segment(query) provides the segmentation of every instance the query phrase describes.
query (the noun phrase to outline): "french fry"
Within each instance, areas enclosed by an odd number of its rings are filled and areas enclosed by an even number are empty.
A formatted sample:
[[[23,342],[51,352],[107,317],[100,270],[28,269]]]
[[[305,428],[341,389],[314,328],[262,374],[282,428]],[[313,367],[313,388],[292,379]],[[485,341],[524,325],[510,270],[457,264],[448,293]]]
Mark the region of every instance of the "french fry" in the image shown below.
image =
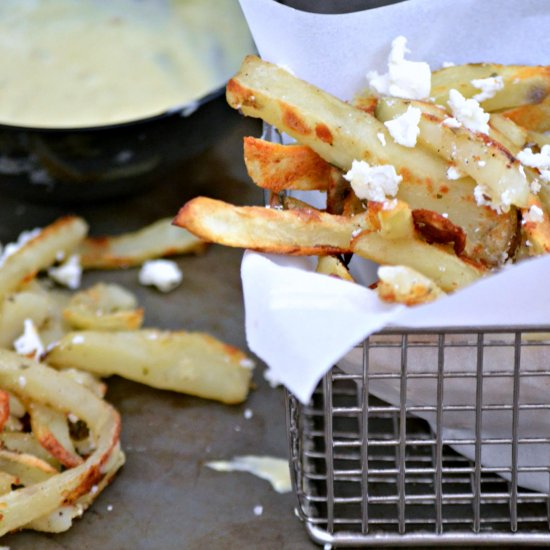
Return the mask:
[[[137,331],[115,332],[83,331],[66,335],[47,355],[48,363],[59,368],[75,368],[91,372],[103,377],[117,374],[153,387],[186,393],[227,403],[241,403],[248,393],[252,371],[250,367],[251,362],[242,352],[203,333],[166,332],[149,329]]]
[[[355,282],[352,276],[344,264],[335,256],[319,256],[317,263],[316,272],[339,278],[351,282]]]
[[[80,250],[82,266],[87,269],[114,269],[125,267],[137,266],[150,259],[179,254],[199,254],[204,252],[206,244],[193,235],[184,231],[178,231],[171,224],[171,219],[165,218],[137,231],[113,237],[89,237],[82,244]]]
[[[140,328],[143,321],[143,309],[137,307],[137,301],[134,295],[119,285],[99,283],[83,291],[76,293],[70,300],[67,306],[63,311],[63,317],[73,328],[99,330],[131,330]]]
[[[504,65],[490,63],[477,63],[452,66],[432,72],[432,83],[430,96],[434,98],[436,103],[446,106],[450,89],[456,89],[465,97],[473,97],[481,92],[480,88],[473,85],[472,80],[486,79],[492,77],[501,77],[503,85],[502,89],[495,92],[494,96],[481,102],[484,109],[489,112],[511,108],[523,105],[539,103],[550,95],[550,66],[540,66]]]
[[[54,264],[60,253],[67,257],[71,254],[82,241],[87,233],[88,226],[81,218],[70,216],[58,220],[42,230],[41,232],[4,260],[0,269],[0,300],[4,299],[9,293],[14,291],[33,278],[40,271]]]
[[[378,270],[379,281],[376,287],[376,292],[382,300],[393,303],[402,303],[409,306],[432,302],[445,294],[433,281],[415,270],[405,266],[381,266]]]
[[[238,207],[206,197],[198,197],[190,201],[181,208],[174,221],[175,224],[186,228],[206,241],[211,241],[230,246],[246,248],[268,252],[298,255],[318,255],[350,252],[352,235],[356,232],[369,227],[368,215],[364,214],[351,217],[326,214],[313,208],[296,210],[267,209],[262,207]]]
[[[550,131],[550,98],[546,97],[542,102],[534,104],[529,104],[502,111],[502,115],[512,120],[517,124],[529,130],[541,133]]]

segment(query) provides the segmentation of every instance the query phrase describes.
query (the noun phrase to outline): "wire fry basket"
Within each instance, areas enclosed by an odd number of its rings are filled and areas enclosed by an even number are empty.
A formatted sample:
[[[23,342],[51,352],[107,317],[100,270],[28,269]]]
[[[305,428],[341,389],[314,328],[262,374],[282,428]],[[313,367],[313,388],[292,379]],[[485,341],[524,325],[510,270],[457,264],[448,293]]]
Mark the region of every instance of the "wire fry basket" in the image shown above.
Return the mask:
[[[304,406],[291,393],[286,395],[291,475],[298,502],[298,513],[311,537],[316,543],[337,546],[413,546],[550,545],[550,390],[550,365],[545,366],[548,343],[542,328],[525,330],[514,328],[382,332],[367,339],[354,353],[354,369],[345,364],[334,367],[321,381],[310,403]]]

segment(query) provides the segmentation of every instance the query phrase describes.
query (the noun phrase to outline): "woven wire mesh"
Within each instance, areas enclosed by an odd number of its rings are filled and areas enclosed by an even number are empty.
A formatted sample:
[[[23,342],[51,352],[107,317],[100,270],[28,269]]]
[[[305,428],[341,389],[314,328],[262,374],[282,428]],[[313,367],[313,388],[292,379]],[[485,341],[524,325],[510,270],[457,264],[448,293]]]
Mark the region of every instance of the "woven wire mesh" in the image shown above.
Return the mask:
[[[336,545],[441,545],[528,544],[550,545],[550,390],[550,365],[545,366],[546,335],[511,330],[490,332],[464,331],[374,335],[355,351],[356,362],[335,367],[321,381],[310,403],[304,406],[288,394],[288,420],[291,466],[299,513],[314,541]]]

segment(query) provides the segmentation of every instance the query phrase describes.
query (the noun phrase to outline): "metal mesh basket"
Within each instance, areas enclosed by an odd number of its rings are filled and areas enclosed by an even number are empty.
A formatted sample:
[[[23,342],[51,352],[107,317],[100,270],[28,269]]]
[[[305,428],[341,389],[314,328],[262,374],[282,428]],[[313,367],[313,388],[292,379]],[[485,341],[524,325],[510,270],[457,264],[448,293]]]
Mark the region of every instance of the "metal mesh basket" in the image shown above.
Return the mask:
[[[288,426],[291,468],[299,515],[313,541],[336,546],[482,545],[511,544],[550,545],[550,468],[550,393],[543,390],[550,385],[550,369],[540,359],[548,348],[543,335],[523,332],[519,329],[426,331],[422,332],[385,332],[367,339],[359,350],[359,368],[354,371],[337,365],[321,381],[310,403],[304,406],[288,393]],[[546,433],[532,433],[541,429],[541,422],[549,424]],[[540,491],[524,489],[534,481]],[[378,397],[394,396],[392,404]],[[501,431],[492,430],[496,418]],[[378,367],[383,357],[385,368]]]

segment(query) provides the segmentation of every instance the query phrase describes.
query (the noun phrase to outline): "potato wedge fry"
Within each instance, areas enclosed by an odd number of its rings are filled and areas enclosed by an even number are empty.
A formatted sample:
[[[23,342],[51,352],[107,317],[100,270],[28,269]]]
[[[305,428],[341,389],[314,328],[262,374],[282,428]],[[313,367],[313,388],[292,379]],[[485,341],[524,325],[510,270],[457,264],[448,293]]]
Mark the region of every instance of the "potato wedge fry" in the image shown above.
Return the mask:
[[[46,480],[58,473],[56,469],[46,462],[30,454],[20,453],[4,450],[0,450],[0,470],[9,474],[17,478],[19,484],[27,486],[31,486]]]
[[[339,278],[351,282],[355,282],[351,274],[342,262],[336,256],[320,256],[318,259],[316,272]]]
[[[63,465],[69,468],[77,466],[83,462],[82,458],[76,454],[70,435],[66,416],[63,412],[57,411],[43,404],[31,402],[28,407],[32,430],[39,443],[56,459]]]
[[[388,302],[397,303],[402,303],[409,306],[427,303],[435,300],[445,294],[433,281],[412,268],[405,266],[381,266],[378,270],[379,281],[376,290],[381,299]]]
[[[300,145],[283,145],[251,137],[244,137],[244,160],[249,175],[257,186],[279,193],[283,190],[326,190],[341,178],[341,172],[324,160],[309,147]]]
[[[204,197],[198,197],[190,201],[181,208],[173,223],[186,228],[203,239],[230,246],[252,249],[267,252],[301,255],[319,255],[350,252],[352,235],[357,231],[369,228],[368,215],[364,214],[352,217],[338,216],[327,214],[311,208],[307,210],[286,210],[268,209],[261,207],[237,207],[224,202]]]
[[[442,108],[425,102],[406,100],[395,98],[381,98],[378,103],[376,113],[380,120],[387,121],[402,115],[410,105],[421,110],[422,116],[419,125],[419,141],[450,162],[454,162],[459,169],[470,176],[487,190],[495,206],[507,210],[510,205],[526,207],[529,195],[529,183],[518,160],[502,144],[479,132],[473,132],[463,127],[454,128],[442,123],[450,115]]]
[[[446,105],[449,89],[457,89],[465,97],[473,97],[482,91],[472,84],[472,80],[485,79],[491,77],[502,77],[503,89],[496,91],[495,96],[480,102],[486,111],[493,111],[513,108],[521,105],[541,103],[550,93],[550,66],[540,66],[504,65],[490,63],[477,63],[452,66],[432,72],[432,84],[430,96],[434,98],[437,104]]]
[[[14,476],[5,472],[0,471],[0,495],[3,495],[11,491],[13,486],[17,485],[18,479]]]
[[[58,471],[60,463],[45,449],[40,444],[33,433],[29,433],[25,432],[21,433],[16,433],[4,432],[0,434],[0,443],[1,447],[9,451],[33,455],[49,464]]]
[[[18,489],[0,497],[0,505],[2,512],[0,519],[0,536],[6,533],[25,526],[34,520],[49,514],[64,505],[73,504],[84,495],[88,494],[91,488],[120,466],[121,462],[119,443],[120,423],[119,416],[113,408],[82,386],[43,364],[21,357],[7,350],[0,350],[0,386],[13,393],[24,401],[38,402],[66,413],[72,412],[86,423],[96,438],[97,444],[96,449],[81,465],[59,473],[46,463],[41,466],[54,471],[46,471],[47,479],[31,486]],[[19,381],[23,375],[26,382],[22,387]],[[14,452],[19,457],[24,456]]]
[[[484,275],[485,271],[481,266],[477,266],[457,256],[447,248],[436,244],[428,244],[418,236],[414,228],[412,212],[405,203],[399,202],[392,210],[379,209],[376,213],[380,225],[377,231],[364,231],[356,236],[352,244],[353,251],[363,257],[381,264],[394,265],[402,265],[412,268],[431,280],[444,291],[452,291],[467,285]]]
[[[524,105],[511,109],[500,112],[502,115],[512,120],[517,124],[529,130],[541,133],[550,131],[550,98],[546,97],[541,103],[535,104]]]
[[[81,218],[69,216],[58,220],[45,228],[36,236],[11,255],[6,258],[0,269],[0,300],[4,299],[9,293],[15,291],[24,283],[29,281],[40,271],[54,264],[60,252],[66,257],[71,254],[84,238],[89,227]]]
[[[252,371],[249,367],[251,362],[242,352],[203,333],[167,332],[152,330],[112,332],[85,331],[67,334],[48,354],[48,363],[60,368],[72,367],[95,373],[103,377],[116,374],[157,388],[186,393],[227,403],[238,403],[243,401],[248,393]],[[76,344],[74,338],[77,334],[82,337]]]
[[[448,163],[423,147],[408,148],[396,144],[389,134],[383,123],[373,117],[294,77],[279,67],[249,55],[244,62],[239,73],[227,85],[227,98],[230,105],[241,110],[247,116],[259,117],[311,148],[328,162],[346,171],[350,168],[353,160],[364,160],[374,165],[393,164],[402,179],[397,197],[407,202],[414,208],[424,208],[448,214],[450,219],[466,231],[468,238],[466,254],[475,261],[482,261],[490,265],[497,265],[502,254],[508,249],[511,237],[516,229],[515,214],[500,216],[486,208],[477,205],[473,197],[476,182],[470,178],[451,181],[447,178]],[[384,137],[385,146],[379,138],[379,134]]]
[[[89,237],[82,244],[80,250],[82,266],[87,269],[113,269],[136,266],[140,265],[147,260],[167,256],[181,254],[199,254],[205,251],[206,244],[188,232],[179,230],[173,227],[169,218],[165,218],[137,231],[114,237]]]
[[[137,307],[137,301],[134,295],[119,285],[101,283],[73,295],[63,313],[63,317],[71,327],[79,329],[106,330],[133,330],[141,327],[143,320],[143,309]]]

